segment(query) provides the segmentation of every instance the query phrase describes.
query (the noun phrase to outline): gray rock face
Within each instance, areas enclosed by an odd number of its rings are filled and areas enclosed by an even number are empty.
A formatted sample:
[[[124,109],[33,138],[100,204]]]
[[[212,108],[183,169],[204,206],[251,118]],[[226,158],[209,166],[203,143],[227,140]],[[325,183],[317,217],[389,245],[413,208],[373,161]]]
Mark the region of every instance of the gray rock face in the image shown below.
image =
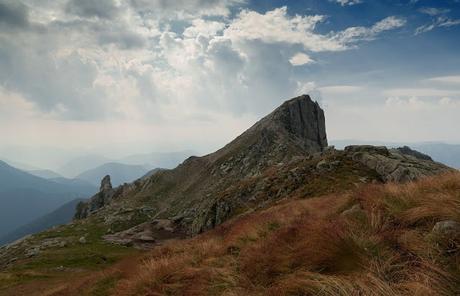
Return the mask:
[[[109,175],[107,175],[102,179],[100,187],[100,192],[111,190],[112,188],[111,180]]]
[[[115,191],[112,187],[109,175],[106,175],[101,182],[100,188],[100,192],[95,195],[87,202],[81,202],[77,205],[75,217],[77,219],[81,219],[85,218],[91,214],[91,213],[96,211],[110,203],[115,193]]]
[[[438,234],[443,235],[456,236],[460,236],[460,223],[452,220],[447,220],[443,221],[437,222],[433,228],[432,232]]]
[[[432,158],[429,156],[425,154],[418,151],[414,150],[407,146],[403,146],[403,147],[396,148],[399,152],[405,155],[410,155],[416,158],[424,160],[432,161]]]
[[[173,221],[165,219],[157,219],[150,222],[146,222],[138,225],[126,230],[113,234],[108,234],[103,237],[103,239],[111,243],[129,246],[132,246],[139,249],[148,249],[172,239],[184,238],[185,234],[177,227]]]
[[[433,161],[420,153],[407,147],[399,149],[388,149],[382,146],[354,145],[345,147],[345,151],[352,160],[360,162],[378,173],[384,182],[403,182],[412,181],[423,177],[430,176],[449,171],[451,169],[444,165]]]
[[[273,112],[262,120],[259,124],[263,125],[270,125],[276,128],[282,127],[289,135],[295,139],[307,150],[311,152],[316,152],[321,151],[328,146],[326,132],[324,111],[320,107],[318,103],[313,101],[308,95],[302,95],[285,102]]]

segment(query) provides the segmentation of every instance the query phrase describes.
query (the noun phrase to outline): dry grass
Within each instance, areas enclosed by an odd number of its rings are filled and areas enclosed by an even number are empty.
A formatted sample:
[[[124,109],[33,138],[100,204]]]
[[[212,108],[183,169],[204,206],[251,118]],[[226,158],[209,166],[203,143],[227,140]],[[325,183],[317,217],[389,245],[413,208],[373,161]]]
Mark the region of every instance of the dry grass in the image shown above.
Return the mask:
[[[366,185],[346,194],[333,195],[307,199],[287,199],[268,209],[253,212],[233,219],[213,230],[192,239],[172,243],[153,250],[139,266],[118,282],[112,292],[119,295],[318,295],[460,295],[460,238],[449,237],[449,251],[443,237],[437,237],[430,232],[436,222],[448,219],[460,222],[460,173],[453,173],[406,184]],[[358,204],[354,211],[343,212]],[[453,243],[457,248],[451,249]]]

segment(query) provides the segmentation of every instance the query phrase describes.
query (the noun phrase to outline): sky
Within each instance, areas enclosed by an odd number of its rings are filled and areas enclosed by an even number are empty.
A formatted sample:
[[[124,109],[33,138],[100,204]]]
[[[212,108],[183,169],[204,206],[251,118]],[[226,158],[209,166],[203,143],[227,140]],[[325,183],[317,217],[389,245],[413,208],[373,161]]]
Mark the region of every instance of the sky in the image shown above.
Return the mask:
[[[346,139],[404,142],[437,141],[460,144],[460,0],[305,0],[301,1],[201,0],[0,0],[0,157],[20,159],[28,154],[37,158],[35,164],[45,166],[51,164],[53,155],[70,155],[96,153],[111,157],[151,151],[175,151],[190,149],[200,154],[210,152],[224,145],[287,99],[307,92],[325,109],[328,138],[333,140]]]

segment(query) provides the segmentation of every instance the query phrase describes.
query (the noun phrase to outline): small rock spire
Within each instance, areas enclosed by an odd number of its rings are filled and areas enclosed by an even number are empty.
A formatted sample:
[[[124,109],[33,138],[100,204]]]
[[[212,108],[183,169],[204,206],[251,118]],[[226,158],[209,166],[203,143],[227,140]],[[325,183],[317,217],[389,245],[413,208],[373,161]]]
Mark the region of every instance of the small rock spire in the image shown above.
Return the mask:
[[[101,182],[100,189],[101,192],[105,191],[113,189],[112,188],[112,183],[111,185],[110,175],[106,175],[102,180]]]

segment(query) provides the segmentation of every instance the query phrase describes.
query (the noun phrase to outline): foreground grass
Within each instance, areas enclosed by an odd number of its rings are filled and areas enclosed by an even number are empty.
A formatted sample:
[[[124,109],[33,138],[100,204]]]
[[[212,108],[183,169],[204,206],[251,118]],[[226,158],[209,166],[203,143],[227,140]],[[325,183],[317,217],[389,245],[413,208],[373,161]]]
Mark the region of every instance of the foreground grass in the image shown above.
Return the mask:
[[[46,285],[56,285],[55,281],[71,281],[110,267],[123,258],[140,253],[131,248],[111,244],[102,240],[102,235],[106,233],[107,227],[95,219],[82,222],[65,225],[40,233],[20,243],[10,256],[17,255],[18,259],[11,266],[0,271],[0,295],[26,295],[32,292],[16,293],[14,289],[17,286],[39,283]],[[66,244],[59,246],[53,246],[41,249],[37,255],[29,258],[21,256],[29,249],[39,245],[48,240],[57,240]],[[100,290],[110,284],[114,284],[115,280],[100,283]],[[84,244],[79,241],[82,236],[85,240]]]
[[[271,208],[236,218],[205,234],[195,238],[155,249],[141,266],[127,278],[118,282],[112,293],[119,295],[460,295],[460,241],[458,237],[437,237],[431,230],[436,222],[449,219],[460,222],[460,174],[454,173],[403,185],[390,184],[364,186],[350,193],[309,199],[286,200]]]

